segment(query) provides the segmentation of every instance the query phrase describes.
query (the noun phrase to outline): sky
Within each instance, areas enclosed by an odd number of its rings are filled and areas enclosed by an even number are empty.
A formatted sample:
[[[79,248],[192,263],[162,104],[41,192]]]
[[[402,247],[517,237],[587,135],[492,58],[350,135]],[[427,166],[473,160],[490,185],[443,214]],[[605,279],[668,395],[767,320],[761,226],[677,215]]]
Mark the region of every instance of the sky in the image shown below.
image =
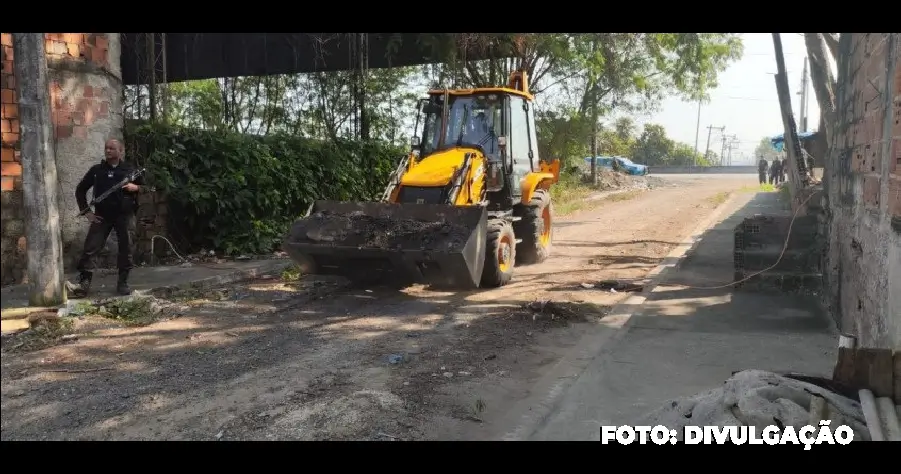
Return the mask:
[[[699,152],[704,154],[707,138],[707,125],[718,127],[725,126],[725,135],[736,136],[739,142],[733,146],[732,165],[753,164],[755,148],[764,136],[773,136],[783,133],[783,128],[774,77],[776,66],[772,37],[770,33],[743,34],[744,52],[742,59],[732,64],[718,79],[719,87],[710,93],[710,101],[702,106],[700,115]],[[685,103],[676,97],[664,102],[658,111],[649,116],[635,118],[639,124],[650,122],[662,125],[670,138],[694,146],[698,121],[698,103]],[[781,33],[783,48],[796,121],[800,122],[801,84],[806,48],[803,36],[797,33]],[[808,131],[816,130],[819,122],[819,110],[812,88],[808,85]],[[722,146],[721,135],[714,129],[711,141],[711,149],[719,154]]]

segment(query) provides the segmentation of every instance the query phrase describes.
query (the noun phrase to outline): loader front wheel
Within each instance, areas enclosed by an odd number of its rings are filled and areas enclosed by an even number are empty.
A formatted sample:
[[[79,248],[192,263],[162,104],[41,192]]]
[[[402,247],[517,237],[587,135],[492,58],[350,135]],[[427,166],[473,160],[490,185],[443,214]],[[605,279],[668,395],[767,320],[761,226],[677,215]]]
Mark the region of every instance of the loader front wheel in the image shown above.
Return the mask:
[[[502,287],[511,281],[515,264],[516,252],[515,234],[512,226],[508,221],[502,220],[489,221],[487,237],[486,260],[481,281],[481,287]]]
[[[553,236],[554,211],[549,191],[542,189],[538,189],[534,193],[528,206],[524,207],[522,218],[518,223],[518,235],[523,239],[517,249],[517,256],[520,264],[536,264],[545,261],[550,254]]]

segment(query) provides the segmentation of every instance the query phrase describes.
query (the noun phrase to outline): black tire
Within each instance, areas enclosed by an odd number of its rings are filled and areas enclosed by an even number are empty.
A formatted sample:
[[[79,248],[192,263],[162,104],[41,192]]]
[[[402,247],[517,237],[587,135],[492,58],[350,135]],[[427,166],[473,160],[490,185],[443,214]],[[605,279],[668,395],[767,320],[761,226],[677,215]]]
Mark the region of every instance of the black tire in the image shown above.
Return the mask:
[[[518,234],[523,241],[517,246],[518,263],[526,265],[540,263],[546,260],[550,254],[553,240],[553,233],[554,211],[550,195],[547,190],[540,189],[535,191],[528,206],[524,207],[521,220],[517,222]]]
[[[516,239],[513,227],[507,220],[491,220],[488,225],[487,243],[484,268],[481,280],[481,287],[502,287],[511,281],[515,264],[516,252]]]

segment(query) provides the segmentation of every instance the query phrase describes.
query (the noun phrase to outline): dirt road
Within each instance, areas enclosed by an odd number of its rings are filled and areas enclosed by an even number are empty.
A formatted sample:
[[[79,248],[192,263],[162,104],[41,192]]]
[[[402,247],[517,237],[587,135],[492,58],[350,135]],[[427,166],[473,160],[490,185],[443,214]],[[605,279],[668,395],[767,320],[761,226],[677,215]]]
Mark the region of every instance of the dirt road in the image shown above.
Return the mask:
[[[2,362],[2,439],[65,439],[314,440],[318,439],[377,440],[469,439],[501,420],[507,407],[526,396],[535,379],[586,331],[601,324],[606,310],[626,295],[582,287],[601,280],[641,278],[723,200],[726,194],[754,180],[737,176],[720,180],[685,180],[677,187],[660,188],[635,195],[606,198],[607,202],[557,221],[553,257],[543,264],[519,268],[513,284],[500,289],[467,293],[442,293],[414,286],[401,292],[376,288],[348,288],[329,280],[286,282],[273,278],[225,288],[203,295],[178,317],[141,327],[79,322],[78,337],[55,347],[25,353],[5,340]]]

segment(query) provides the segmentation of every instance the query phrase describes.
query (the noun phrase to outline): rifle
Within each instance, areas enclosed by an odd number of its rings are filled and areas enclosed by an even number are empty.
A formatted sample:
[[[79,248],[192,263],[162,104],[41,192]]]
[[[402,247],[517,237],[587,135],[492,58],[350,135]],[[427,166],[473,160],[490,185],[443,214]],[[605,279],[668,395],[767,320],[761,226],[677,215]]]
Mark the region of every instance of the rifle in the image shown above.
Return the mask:
[[[93,206],[110,196],[111,194],[120,190],[126,185],[132,182],[147,171],[145,168],[139,168],[130,173],[118,183],[100,195],[93,198],[87,207],[78,214],[78,216],[83,216],[87,213],[92,211]]]

